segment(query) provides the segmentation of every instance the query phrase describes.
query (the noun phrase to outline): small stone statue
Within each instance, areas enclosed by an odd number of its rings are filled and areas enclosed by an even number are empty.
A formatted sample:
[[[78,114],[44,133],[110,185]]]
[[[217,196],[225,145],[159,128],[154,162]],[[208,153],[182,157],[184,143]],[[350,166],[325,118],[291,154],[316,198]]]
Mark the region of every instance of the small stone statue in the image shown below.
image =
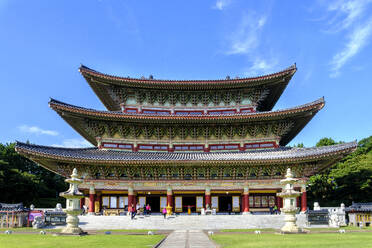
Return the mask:
[[[318,202],[314,202],[314,206],[313,210],[321,210],[320,207],[320,206]]]
[[[62,212],[63,211],[62,206],[59,202],[58,204],[57,202],[55,210],[57,212]]]
[[[33,229],[39,229],[45,226],[45,223],[42,217],[41,216],[37,216],[33,219],[35,220],[32,222]]]

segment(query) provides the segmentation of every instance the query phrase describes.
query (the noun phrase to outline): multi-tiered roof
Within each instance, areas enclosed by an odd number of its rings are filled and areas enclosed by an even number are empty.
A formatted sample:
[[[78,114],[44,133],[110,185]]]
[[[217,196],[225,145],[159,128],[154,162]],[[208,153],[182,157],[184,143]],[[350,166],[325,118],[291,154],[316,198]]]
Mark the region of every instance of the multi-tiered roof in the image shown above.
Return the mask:
[[[355,142],[320,148],[295,148],[283,147],[291,141],[325,104],[323,97],[310,103],[287,109],[272,111],[273,107],[296,71],[296,67],[292,66],[278,73],[252,78],[227,78],[223,80],[160,80],[152,78],[135,78],[111,76],[82,66],[78,69],[109,111],[100,111],[76,106],[51,99],[49,105],[55,111],[81,135],[96,147],[78,149],[50,147],[17,143],[16,150],[29,157],[43,166],[57,173],[64,175],[70,174],[73,167],[77,167],[91,178],[99,177],[111,179],[144,180],[176,180],[251,179],[280,178],[287,166],[291,166],[298,176],[307,177],[328,166],[356,148]]]

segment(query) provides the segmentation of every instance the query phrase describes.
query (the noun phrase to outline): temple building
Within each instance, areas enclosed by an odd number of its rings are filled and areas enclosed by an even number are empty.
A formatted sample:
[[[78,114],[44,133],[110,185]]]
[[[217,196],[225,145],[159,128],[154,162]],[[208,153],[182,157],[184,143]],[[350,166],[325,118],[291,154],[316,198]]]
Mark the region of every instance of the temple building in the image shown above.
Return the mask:
[[[89,205],[89,212],[119,213],[126,206],[150,204],[153,212],[160,212],[163,207],[170,205],[176,213],[191,211],[200,212],[202,208],[209,207],[220,213],[228,211],[241,212],[267,211],[274,206],[282,207],[282,201],[275,195],[282,190],[279,182],[284,176],[287,168],[291,168],[298,180],[294,188],[302,193],[297,202],[302,211],[306,210],[306,184],[309,177],[330,166],[355,149],[357,144],[353,142],[324,147],[294,148],[286,146],[325,105],[324,98],[299,106],[280,110],[272,110],[297,69],[295,65],[274,74],[250,78],[229,78],[218,80],[164,80],[149,78],[136,78],[107,75],[83,66],[78,69],[108,111],[102,111],[76,106],[51,99],[48,105],[73,128],[95,147],[89,148],[64,148],[36,145],[17,142],[16,151],[46,168],[67,178],[75,167],[85,182],[78,187],[87,197],[80,203]]]

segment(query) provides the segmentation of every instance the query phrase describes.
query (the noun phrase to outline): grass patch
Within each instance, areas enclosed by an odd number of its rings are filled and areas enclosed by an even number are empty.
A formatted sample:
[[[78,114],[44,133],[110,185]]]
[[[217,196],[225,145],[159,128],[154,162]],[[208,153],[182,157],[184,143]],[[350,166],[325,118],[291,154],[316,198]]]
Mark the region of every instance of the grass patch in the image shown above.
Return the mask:
[[[55,248],[76,247],[83,248],[102,247],[106,248],[129,247],[151,247],[160,241],[165,235],[99,235],[75,236],[55,236],[49,235],[27,234],[16,234],[8,235],[2,234],[0,237],[0,248]]]
[[[257,228],[253,229],[223,229],[219,231],[222,232],[253,232],[257,230],[259,230],[263,232],[275,232],[276,230],[277,229],[270,228],[258,229],[260,228]]]
[[[259,248],[268,248],[272,247],[279,248],[299,248],[297,247],[306,248],[355,248],[359,247],[368,248],[372,247],[372,237],[371,233],[360,232],[358,233],[349,233],[341,234],[337,233],[307,234],[284,235],[272,234],[253,235],[235,234],[213,235],[212,239],[223,247],[230,248],[238,247],[241,248],[248,248],[252,247]]]
[[[88,232],[91,231],[98,232],[96,233],[101,233],[108,232],[108,231],[113,233],[116,232],[121,232],[125,233],[123,232],[138,233],[146,233],[150,231],[155,232],[155,230],[145,229],[106,229],[102,230],[88,230]]]
[[[31,227],[21,227],[19,228],[0,228],[0,232],[3,233],[7,230],[10,230],[14,232],[14,233],[29,232],[33,232],[38,233],[42,230],[48,233],[56,233],[61,231],[62,230],[61,228],[55,229],[50,229],[46,228],[42,229],[34,229]]]

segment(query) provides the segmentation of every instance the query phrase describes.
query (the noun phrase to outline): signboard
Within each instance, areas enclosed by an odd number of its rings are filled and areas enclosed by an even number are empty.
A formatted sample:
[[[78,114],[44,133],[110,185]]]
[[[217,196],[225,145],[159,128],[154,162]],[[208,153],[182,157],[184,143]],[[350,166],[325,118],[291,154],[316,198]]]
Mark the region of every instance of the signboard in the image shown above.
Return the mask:
[[[160,208],[161,212],[166,206],[167,202],[167,197],[160,197]]]
[[[30,210],[28,217],[28,221],[32,222],[35,218],[35,217],[40,216],[42,217],[43,215],[43,211],[39,210],[32,210],[31,212]]]
[[[199,212],[200,212],[203,207],[204,199],[204,197],[202,196],[197,196],[196,199],[196,211]]]
[[[182,212],[182,197],[175,197],[175,212]]]
[[[240,196],[232,196],[232,208],[233,212],[240,212]]]
[[[213,209],[217,209],[215,210],[218,211],[218,196],[212,196],[211,199],[211,206],[212,204],[211,208]]]

